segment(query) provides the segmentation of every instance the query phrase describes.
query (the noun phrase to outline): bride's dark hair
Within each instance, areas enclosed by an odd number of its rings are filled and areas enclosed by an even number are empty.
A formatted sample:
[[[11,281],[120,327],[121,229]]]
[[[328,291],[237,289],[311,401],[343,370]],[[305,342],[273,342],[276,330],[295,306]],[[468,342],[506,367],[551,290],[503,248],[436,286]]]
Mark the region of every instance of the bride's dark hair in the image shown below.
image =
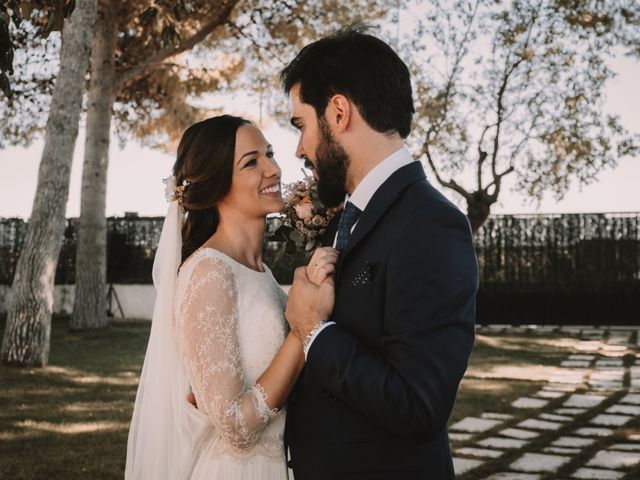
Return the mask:
[[[219,222],[219,217],[216,205],[230,190],[236,141],[236,133],[239,127],[251,123],[243,118],[227,115],[223,115],[204,120],[192,125],[184,132],[177,150],[177,158],[173,168],[173,173],[179,186],[187,181],[182,196],[182,203],[186,216],[182,231],[182,262],[186,259],[215,233]]]

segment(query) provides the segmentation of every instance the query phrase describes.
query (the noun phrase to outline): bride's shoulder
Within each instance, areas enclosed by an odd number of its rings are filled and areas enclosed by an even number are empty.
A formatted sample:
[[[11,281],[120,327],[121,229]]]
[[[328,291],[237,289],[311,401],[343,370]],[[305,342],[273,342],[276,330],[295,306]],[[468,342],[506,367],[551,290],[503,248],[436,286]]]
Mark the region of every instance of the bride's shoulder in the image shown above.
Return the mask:
[[[183,264],[180,269],[179,276],[191,280],[196,279],[218,277],[230,280],[234,279],[234,273],[231,262],[229,262],[225,256],[216,250],[211,248],[201,248],[192,254]]]

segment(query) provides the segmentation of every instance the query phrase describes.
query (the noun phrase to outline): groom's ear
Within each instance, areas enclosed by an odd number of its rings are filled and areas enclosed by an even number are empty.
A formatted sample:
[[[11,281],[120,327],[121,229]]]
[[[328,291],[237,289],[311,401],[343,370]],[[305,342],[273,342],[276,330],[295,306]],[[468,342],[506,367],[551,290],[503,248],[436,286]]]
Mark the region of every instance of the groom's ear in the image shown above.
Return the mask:
[[[330,98],[328,107],[326,110],[327,121],[332,125],[335,133],[340,133],[345,131],[349,125],[353,111],[352,112],[353,107],[349,99],[345,96],[341,94],[337,94]]]

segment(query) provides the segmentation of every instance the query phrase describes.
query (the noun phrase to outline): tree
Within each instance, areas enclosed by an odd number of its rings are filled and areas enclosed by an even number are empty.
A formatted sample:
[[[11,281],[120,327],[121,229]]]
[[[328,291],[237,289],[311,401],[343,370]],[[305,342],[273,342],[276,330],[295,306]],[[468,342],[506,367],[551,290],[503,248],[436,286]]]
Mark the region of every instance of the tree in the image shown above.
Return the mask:
[[[77,330],[91,328],[100,328],[107,325],[105,288],[106,278],[106,250],[106,218],[105,214],[106,184],[112,108],[115,95],[115,53],[118,30],[117,16],[120,0],[107,0],[99,3],[91,59],[91,77],[88,94],[84,160],[82,175],[81,210],[78,231],[78,239],[76,261],[74,309],[69,328]]]
[[[638,140],[623,128],[618,117],[603,114],[603,87],[613,74],[606,64],[616,50],[624,47],[632,54],[638,55],[639,15],[631,4],[561,0],[496,2],[463,0],[444,5],[440,2],[429,2],[427,12],[418,24],[411,40],[404,44],[416,78],[417,114],[412,142],[440,185],[456,192],[466,201],[469,220],[474,232],[483,224],[498,199],[505,175],[518,175],[517,188],[532,198],[539,200],[549,190],[560,200],[574,181],[582,185],[593,182],[600,170],[615,166],[618,158],[637,153]],[[470,189],[457,179],[466,168],[474,169],[475,185]]]
[[[272,97],[273,90],[279,90],[277,73],[304,43],[345,23],[358,20],[380,18],[387,9],[387,1],[368,2],[357,0],[347,2],[246,0],[241,2],[118,2],[106,2],[99,12],[101,20],[96,33],[90,81],[78,251],[76,265],[76,300],[71,327],[77,329],[100,327],[106,324],[104,310],[106,243],[105,196],[111,114],[122,142],[136,138],[154,147],[171,148],[188,125],[211,114],[215,110],[197,104],[197,98],[206,93],[241,88]],[[8,118],[2,129],[9,143],[28,144],[38,133],[40,116],[42,97],[29,97],[27,86],[32,79],[21,71],[15,82],[20,94],[13,102],[13,118]],[[38,51],[37,43],[27,38],[24,46]],[[367,11],[363,18],[354,12]],[[39,85],[46,86],[46,79],[40,79]],[[111,26],[117,24],[115,38]],[[41,58],[46,59],[49,52],[42,52]]]
[[[55,270],[62,242],[71,165],[84,92],[84,79],[88,66],[92,33],[96,15],[96,0],[79,0],[73,13],[63,27],[60,57],[60,69],[53,92],[46,128],[45,143],[39,169],[37,190],[24,244],[16,269],[0,356],[4,363],[23,366],[45,366],[48,361]]]
[[[137,17],[120,0],[110,0],[101,4],[94,41],[87,113],[85,151],[82,182],[81,205],[76,262],[76,290],[73,315],[70,326],[73,330],[105,327],[108,322],[106,315],[106,192],[112,112],[119,88],[144,77],[168,59],[190,49],[221,25],[227,21],[237,1],[215,2],[205,2],[201,5],[195,5],[191,2],[177,2],[163,12],[159,6],[150,6]],[[174,23],[161,22],[160,28],[154,23],[162,14],[172,19]],[[177,25],[194,32],[184,38],[179,37]],[[127,68],[116,71],[116,59],[120,66],[130,62]],[[134,30],[139,26],[137,34],[127,36],[127,32]],[[160,35],[156,38],[153,34],[154,29],[160,30]],[[138,49],[126,47],[132,43],[138,44]],[[132,53],[139,58],[132,61]]]

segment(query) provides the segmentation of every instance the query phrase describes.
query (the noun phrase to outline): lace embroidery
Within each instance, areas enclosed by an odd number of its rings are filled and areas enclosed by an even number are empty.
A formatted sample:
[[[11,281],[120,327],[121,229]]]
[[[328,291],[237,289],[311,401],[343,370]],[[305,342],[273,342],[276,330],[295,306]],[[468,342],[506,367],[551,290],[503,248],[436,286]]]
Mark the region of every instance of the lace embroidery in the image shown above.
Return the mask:
[[[181,301],[176,303],[176,324],[179,344],[194,394],[198,400],[198,406],[208,417],[218,433],[232,446],[239,449],[247,449],[256,444],[266,426],[276,414],[266,404],[264,391],[258,384],[247,389],[240,361],[240,351],[237,332],[238,312],[238,288],[233,271],[225,262],[215,256],[201,255],[192,260],[194,264],[190,276],[179,280],[186,283]]]
[[[258,396],[263,403],[264,403],[264,407],[269,408],[267,404],[268,395],[261,384],[257,383],[252,387],[257,390],[259,394]],[[279,409],[278,408],[274,408],[269,411],[275,415],[275,414],[279,413]]]

